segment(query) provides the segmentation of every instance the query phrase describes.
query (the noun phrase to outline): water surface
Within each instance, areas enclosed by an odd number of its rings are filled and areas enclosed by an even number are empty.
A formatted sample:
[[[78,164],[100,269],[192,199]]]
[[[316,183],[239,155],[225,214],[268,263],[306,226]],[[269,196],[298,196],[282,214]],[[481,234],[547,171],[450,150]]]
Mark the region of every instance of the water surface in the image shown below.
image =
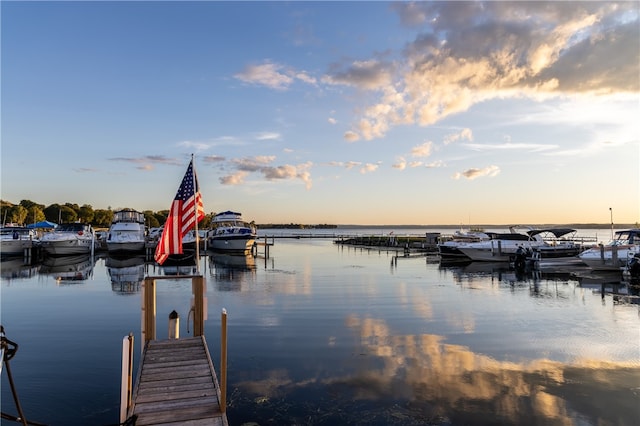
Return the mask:
[[[231,426],[251,422],[261,425],[523,425],[634,425],[640,417],[640,320],[638,306],[617,302],[611,294],[601,295],[601,283],[610,279],[593,276],[589,270],[556,270],[518,275],[503,265],[479,264],[443,266],[436,258],[394,258],[395,253],[334,245],[331,239],[276,239],[269,259],[206,255],[200,265],[207,282],[208,318],[204,327],[216,369],[219,365],[220,309],[228,311],[228,418]],[[56,280],[56,267],[22,267],[2,262],[2,321],[8,338],[19,344],[19,350],[10,364],[26,419],[54,425],[105,425],[118,423],[121,340],[131,331],[135,336],[138,361],[141,323],[139,286],[111,282],[113,261],[97,258],[87,279]],[[190,280],[160,280],[157,294],[158,338],[166,337],[166,318],[174,308],[181,316],[181,336],[190,335],[186,322],[191,296]],[[2,373],[2,412],[16,413],[4,369]],[[155,275],[164,272],[156,266],[141,263],[142,272]],[[621,290],[607,283],[607,290]]]

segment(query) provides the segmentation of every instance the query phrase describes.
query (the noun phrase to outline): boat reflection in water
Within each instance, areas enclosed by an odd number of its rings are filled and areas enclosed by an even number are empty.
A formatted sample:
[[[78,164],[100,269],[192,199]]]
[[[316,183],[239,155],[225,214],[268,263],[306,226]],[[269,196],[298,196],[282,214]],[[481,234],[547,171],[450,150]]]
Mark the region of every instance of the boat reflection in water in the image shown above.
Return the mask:
[[[3,279],[8,280],[29,278],[37,275],[40,266],[31,264],[21,257],[15,257],[13,258],[2,258],[0,265],[0,274]]]
[[[173,254],[168,257],[163,264],[159,267],[162,274],[170,276],[189,275],[198,275],[198,269],[196,263],[195,250],[184,250],[184,254]]]
[[[215,252],[210,254],[209,259],[209,273],[217,282],[217,287],[219,290],[234,291],[241,291],[242,287],[242,283],[255,278],[256,268],[255,257],[251,254],[241,255],[243,254],[228,254]]]
[[[50,275],[59,283],[64,281],[68,283],[78,281],[84,281],[92,276],[94,265],[93,258],[88,254],[75,255],[56,257],[48,257],[44,259],[39,272],[42,275]]]
[[[111,280],[112,290],[119,294],[135,294],[139,292],[141,284],[145,276],[145,261],[144,256],[136,256],[128,258],[120,258],[108,257],[105,262],[108,274]]]

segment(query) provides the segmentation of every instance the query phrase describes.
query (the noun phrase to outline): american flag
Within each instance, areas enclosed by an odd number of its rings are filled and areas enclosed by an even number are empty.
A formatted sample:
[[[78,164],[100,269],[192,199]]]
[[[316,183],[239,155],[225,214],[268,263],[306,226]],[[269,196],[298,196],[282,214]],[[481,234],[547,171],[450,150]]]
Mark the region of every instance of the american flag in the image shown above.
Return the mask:
[[[193,168],[193,160],[191,160],[186,173],[174,199],[159,242],[156,248],[155,255],[155,259],[158,264],[162,265],[170,254],[183,254],[182,238],[199,222],[205,217],[203,205],[196,174]]]

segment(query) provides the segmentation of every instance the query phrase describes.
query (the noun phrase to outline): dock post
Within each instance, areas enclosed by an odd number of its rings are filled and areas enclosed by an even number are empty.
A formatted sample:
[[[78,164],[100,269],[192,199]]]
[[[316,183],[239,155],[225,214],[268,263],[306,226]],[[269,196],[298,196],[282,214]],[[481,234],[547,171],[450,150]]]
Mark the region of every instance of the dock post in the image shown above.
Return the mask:
[[[223,308],[221,314],[221,366],[220,371],[221,376],[220,385],[220,390],[221,394],[220,401],[220,408],[222,413],[226,413],[226,399],[227,377],[227,314],[226,309]]]
[[[204,308],[205,310],[204,301],[204,276],[194,276],[192,279],[192,290],[194,297],[194,307],[193,305],[194,319],[193,336],[200,336],[204,335],[204,323],[205,315]]]
[[[169,315],[169,325],[168,338],[171,339],[179,339],[179,315],[174,309]]]
[[[129,333],[129,335],[123,338],[122,347],[122,364],[121,387],[120,416],[120,424],[124,423],[128,417],[128,413],[132,400],[132,382],[133,360],[133,354],[134,338],[132,333]]]
[[[143,329],[145,342],[156,339],[156,307],[155,280],[152,278],[146,277],[143,283],[143,319]]]

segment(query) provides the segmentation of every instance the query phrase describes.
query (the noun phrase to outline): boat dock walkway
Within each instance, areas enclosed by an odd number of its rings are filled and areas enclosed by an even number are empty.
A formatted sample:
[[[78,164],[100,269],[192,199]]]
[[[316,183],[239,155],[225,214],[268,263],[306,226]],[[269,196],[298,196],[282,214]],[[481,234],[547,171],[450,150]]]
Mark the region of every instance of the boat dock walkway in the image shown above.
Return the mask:
[[[172,278],[166,276],[146,277],[142,287],[143,349],[134,389],[132,393],[133,339],[132,333],[123,340],[123,365],[121,389],[121,425],[131,421],[137,426],[163,425],[216,426],[229,426],[226,414],[226,310],[223,309],[221,320],[222,327],[221,350],[221,380],[219,384],[204,334],[204,323],[206,318],[205,299],[205,284],[203,275],[180,276],[191,280],[193,295],[192,305],[193,319],[193,337],[179,338],[179,316],[175,310],[169,314],[169,332],[168,339],[156,340],[156,282]]]
[[[194,425],[228,425],[226,415],[221,411],[219,389],[215,372],[204,336],[199,337],[153,341],[148,342],[141,362],[140,373],[133,399],[132,408],[136,426],[174,423]]]

